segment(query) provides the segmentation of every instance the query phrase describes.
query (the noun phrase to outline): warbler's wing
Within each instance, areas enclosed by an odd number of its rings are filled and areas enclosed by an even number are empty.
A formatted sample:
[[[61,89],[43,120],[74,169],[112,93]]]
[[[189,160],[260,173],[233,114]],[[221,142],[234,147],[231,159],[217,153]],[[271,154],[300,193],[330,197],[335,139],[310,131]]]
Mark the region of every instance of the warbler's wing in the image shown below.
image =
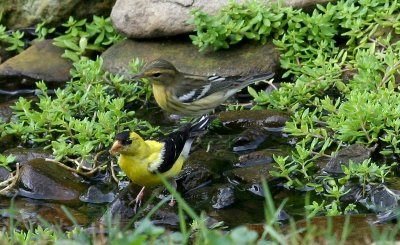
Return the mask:
[[[178,100],[183,103],[190,103],[194,101],[199,100],[219,91],[226,91],[226,90],[236,86],[236,81],[240,78],[239,76],[225,77],[215,75],[206,77],[186,74],[185,73],[183,78],[182,78],[180,83],[176,85],[175,95]]]
[[[148,168],[150,172],[154,173],[157,171],[161,173],[168,172],[166,171],[170,170],[179,157],[182,151],[189,136],[190,128],[190,124],[181,130],[172,133],[165,137],[157,139],[157,141],[163,143],[163,147],[161,151],[160,161],[150,164]]]

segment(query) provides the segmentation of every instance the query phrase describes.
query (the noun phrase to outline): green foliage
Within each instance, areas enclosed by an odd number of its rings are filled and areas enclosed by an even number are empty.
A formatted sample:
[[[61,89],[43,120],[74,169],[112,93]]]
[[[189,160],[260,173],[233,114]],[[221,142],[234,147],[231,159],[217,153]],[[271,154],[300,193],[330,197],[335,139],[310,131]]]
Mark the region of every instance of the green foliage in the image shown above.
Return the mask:
[[[97,16],[93,16],[93,20],[88,23],[86,19],[76,20],[72,17],[69,18],[67,22],[62,25],[66,30],[62,34],[58,33],[55,27],[47,27],[45,22],[37,24],[35,30],[37,36],[36,40],[44,40],[48,34],[53,34],[57,33],[59,35],[54,40],[54,45],[66,49],[62,57],[69,59],[75,62],[79,61],[82,57],[93,56],[105,50],[109,46],[123,39],[113,28],[110,18],[106,18]],[[23,42],[24,33],[18,30],[14,31],[7,30],[5,26],[0,25],[0,41],[8,45],[6,51],[21,53],[27,45]]]
[[[37,40],[41,40],[45,39],[47,35],[55,32],[56,28],[54,27],[52,27],[50,28],[45,25],[47,24],[46,22],[42,22],[42,23],[37,24],[35,30],[36,35],[37,33]]]
[[[384,183],[386,177],[390,172],[391,168],[395,166],[395,163],[390,166],[384,164],[380,166],[373,162],[369,158],[361,163],[356,163],[352,161],[349,162],[349,166],[342,165],[343,172],[345,173],[345,177],[338,180],[343,184],[346,184],[350,179],[354,178],[358,179],[359,182],[362,186],[364,191],[368,183],[369,184],[374,183]]]
[[[110,18],[94,16],[92,22],[87,22],[86,19],[76,20],[71,16],[66,23],[61,26],[66,28],[65,34],[59,36],[54,39],[54,45],[66,49],[62,57],[67,58],[75,62],[79,61],[81,57],[85,57],[92,51],[100,52],[106,49],[105,48],[122,39],[120,35],[116,33],[112,26]]]
[[[158,132],[158,127],[151,126],[148,122],[137,119],[133,109],[137,107],[136,103],[147,99],[149,86],[140,82],[130,83],[123,82],[123,77],[115,75],[102,71],[102,61],[99,57],[96,61],[84,60],[74,64],[74,69],[71,73],[73,78],[64,89],[59,88],[54,91],[54,95],[50,95],[44,82],[37,82],[39,92],[37,101],[31,101],[21,97],[12,108],[14,112],[13,121],[5,125],[2,135],[11,134],[18,135],[23,143],[38,146],[44,146],[52,149],[58,161],[67,156],[75,156],[87,160],[93,159],[91,153],[99,151],[110,145],[115,134],[126,129],[136,130],[145,135],[151,135]]]
[[[19,53],[23,51],[25,43],[24,45],[24,42],[22,40],[24,33],[19,31],[6,31],[6,27],[2,25],[0,25],[0,42],[7,43],[5,44],[10,45],[4,50],[9,51],[15,51]]]
[[[263,91],[258,92],[249,87],[249,93],[253,96],[256,103],[254,109],[269,108],[293,112],[292,120],[288,122],[283,130],[298,141],[295,148],[290,156],[274,158],[276,163],[271,174],[284,180],[287,187],[303,190],[312,188],[316,193],[324,196],[327,200],[321,203],[316,202],[308,206],[312,214],[323,212],[331,216],[355,211],[354,204],[344,205],[340,200],[349,190],[344,186],[351,181],[365,188],[370,182],[383,182],[391,173],[391,167],[378,162],[385,156],[393,156],[395,160],[400,152],[400,120],[398,119],[400,104],[398,85],[400,62],[400,43],[399,38],[400,2],[379,0],[342,0],[323,6],[319,5],[310,13],[288,7],[266,6],[253,1],[248,1],[241,5],[232,2],[213,17],[198,10],[193,12],[197,35],[192,37],[193,43],[203,50],[211,45],[214,49],[225,48],[246,38],[264,42],[270,37],[280,53],[280,63],[285,72],[279,88],[271,92]],[[377,163],[370,160],[359,163],[349,163],[348,167],[343,166],[344,176],[340,179],[319,174],[316,162],[332,157],[342,146],[357,143],[372,146],[377,145],[381,155]],[[263,32],[259,30],[265,23],[274,23]],[[246,31],[254,33],[249,35]]]
[[[9,166],[8,165],[14,162],[16,158],[14,157],[16,156],[10,155],[6,156],[2,154],[0,154],[0,166],[2,166],[9,170],[11,170]]]
[[[265,8],[263,5],[256,1],[248,1],[247,4],[239,4],[234,1],[230,1],[230,4],[221,10],[217,16],[211,16],[199,10],[193,10],[192,14],[194,18],[191,22],[196,26],[196,35],[192,35],[189,37],[193,40],[193,44],[197,45],[201,51],[211,46],[215,49],[224,48],[229,48],[230,45],[235,44],[245,39],[256,40],[266,44],[267,39],[271,33],[275,33],[283,27],[282,18],[285,13],[281,11],[280,7],[276,5],[272,8]]]

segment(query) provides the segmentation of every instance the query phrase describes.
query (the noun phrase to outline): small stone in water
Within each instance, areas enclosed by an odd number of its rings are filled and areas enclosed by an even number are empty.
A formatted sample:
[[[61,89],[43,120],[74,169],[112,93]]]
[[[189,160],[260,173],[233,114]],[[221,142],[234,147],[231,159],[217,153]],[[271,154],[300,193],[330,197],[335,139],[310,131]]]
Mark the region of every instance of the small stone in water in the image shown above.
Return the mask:
[[[221,209],[226,207],[234,203],[235,199],[234,194],[234,190],[232,186],[226,186],[218,188],[216,195],[212,198],[214,204],[211,206],[216,209]]]

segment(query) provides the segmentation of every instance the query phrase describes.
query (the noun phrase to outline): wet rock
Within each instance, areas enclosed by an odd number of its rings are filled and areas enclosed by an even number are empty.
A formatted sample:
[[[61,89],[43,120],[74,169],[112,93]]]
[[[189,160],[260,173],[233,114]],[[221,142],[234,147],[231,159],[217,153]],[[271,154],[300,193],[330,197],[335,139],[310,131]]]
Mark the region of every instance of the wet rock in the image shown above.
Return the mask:
[[[8,155],[12,154],[15,158],[15,162],[21,163],[20,164],[21,167],[23,165],[31,160],[39,158],[45,159],[46,158],[52,158],[53,156],[51,152],[42,148],[24,148],[16,147],[18,148],[14,148],[6,150],[3,154]]]
[[[18,139],[16,139],[16,137],[12,135],[7,135],[3,136],[0,136],[0,149],[5,150],[10,149],[8,148],[16,147],[18,143]]]
[[[118,218],[119,225],[124,226],[131,223],[130,221],[136,214],[134,210],[134,205],[133,201],[134,201],[137,194],[140,192],[140,188],[131,184],[122,189],[120,192],[112,202],[107,210],[104,215],[100,218],[100,222],[104,224],[108,222],[108,218],[115,222]]]
[[[33,225],[43,225],[42,220],[46,220],[48,223],[56,225],[63,229],[72,229],[75,225],[71,219],[67,216],[62,207],[63,204],[59,204],[39,201],[23,198],[14,198],[12,204],[10,199],[3,198],[0,202],[0,207],[2,211],[0,214],[0,226],[3,227],[3,221],[5,226],[9,226],[11,216],[14,220],[14,224],[18,227],[25,229],[31,229]],[[87,214],[70,207],[66,209],[74,218],[78,225],[86,226],[89,225],[90,220]]]
[[[349,161],[351,160],[356,163],[361,163],[365,160],[369,159],[371,155],[371,154],[375,149],[376,147],[369,148],[363,145],[357,144],[353,144],[338,151],[337,155],[332,158],[328,163],[326,167],[323,170],[324,172],[336,174],[343,174],[343,172],[341,166],[343,165],[347,166],[349,165]]]
[[[2,0],[0,7],[0,12],[3,12],[3,16],[2,23],[10,28],[14,28],[29,27],[46,20],[46,23],[50,26],[56,26],[66,21],[70,16],[74,16],[77,19],[88,18],[92,18],[93,15],[102,16],[109,16],[111,9],[115,2],[115,0],[103,0],[99,1],[95,0],[84,1],[84,2],[77,0],[68,0],[64,1],[58,0],[40,0],[24,1]]]
[[[262,144],[267,138],[267,132],[266,132],[260,127],[254,127],[256,128],[251,128],[247,129],[241,133],[238,137],[234,139],[234,144],[233,151],[237,152],[244,151],[253,150],[258,148],[260,144]]]
[[[167,202],[152,215],[152,221],[154,224],[172,229],[175,229],[179,227],[180,219],[178,215],[177,208],[177,204],[173,207],[169,206]],[[148,205],[142,214],[146,214],[151,211],[155,208],[155,205]]]
[[[184,194],[184,198],[187,203],[193,208],[199,210],[207,210],[212,209],[212,205],[211,201],[213,197],[213,194],[217,192],[216,191],[217,187],[213,186],[215,185],[212,185],[208,186],[203,186],[200,188],[192,189]]]
[[[254,183],[250,185],[247,189],[247,190],[256,195],[261,196],[263,197],[264,195],[264,190],[262,186],[262,184],[261,184]]]
[[[345,191],[343,192],[348,192],[348,193],[341,197],[340,200],[341,201],[356,202],[360,200],[364,195],[364,191],[361,185],[357,183],[351,183],[351,182],[345,185]]]
[[[54,82],[58,83],[67,81],[71,78],[69,72],[72,67],[72,62],[61,57],[64,51],[62,48],[57,47],[52,44],[53,40],[44,40],[33,45],[29,48],[18,55],[11,58],[0,65],[0,83],[3,88],[6,86],[10,89],[20,88],[30,86],[38,80],[43,80],[47,82]]]
[[[118,222],[122,227],[128,225],[132,225],[132,218],[134,217],[140,220],[140,219],[145,218],[150,211],[154,211],[154,208],[161,199],[155,198],[149,203],[147,203],[151,195],[158,196],[157,193],[161,193],[160,192],[162,188],[158,189],[146,188],[145,195],[143,201],[143,205],[136,214],[134,208],[135,204],[134,201],[136,196],[142,188],[136,185],[130,184],[120,191],[120,192],[111,204],[108,210],[102,217],[100,220],[104,224],[109,217],[113,218],[118,217]],[[151,217],[152,223],[173,229],[178,228],[179,224],[179,218],[177,210],[177,204],[173,207],[169,206],[167,201],[164,205],[157,209]],[[117,221],[114,218],[113,221]]]
[[[288,120],[290,120],[290,115],[286,113],[280,111],[270,110],[246,110],[242,111],[231,111],[223,112],[219,113],[218,117],[224,126],[234,129],[240,128],[242,129],[255,128],[274,129],[283,127]]]
[[[6,167],[0,166],[0,182],[2,182],[6,180],[10,177],[10,171],[5,168]]]
[[[19,189],[18,191],[19,195],[35,199],[39,199],[59,201],[70,204],[79,204],[79,197],[86,192],[89,186],[85,184],[83,178],[80,177],[52,162],[45,161],[44,159],[32,159],[20,168]]]
[[[398,223],[399,219],[399,214],[398,210],[388,210],[377,214],[377,220],[373,223],[376,224],[393,223]]]
[[[15,104],[15,101],[9,101],[1,102],[0,100],[0,122],[4,122],[8,123],[10,121],[12,114],[12,109],[9,107]]]
[[[380,185],[374,186],[369,190],[367,194],[367,198],[360,200],[360,203],[364,205],[367,208],[375,212],[386,212],[390,210],[395,210],[398,208],[399,204],[400,197],[400,193],[399,191],[395,191],[388,188],[383,184],[378,184]]]
[[[202,151],[198,151],[192,153],[186,162],[181,172],[177,178],[177,183],[179,189],[183,188],[183,192],[205,185],[209,183],[214,179],[218,178],[219,176],[213,169],[224,163],[217,159],[210,153]]]
[[[218,186],[217,192],[212,198],[212,207],[216,209],[221,209],[229,206],[233,204],[235,200],[234,191],[234,187],[230,185],[224,185],[219,187]]]
[[[95,186],[90,186],[87,191],[87,193],[83,194],[79,199],[84,202],[93,203],[98,203],[96,204],[103,203],[109,203],[113,201],[115,197],[114,193],[110,192],[102,193],[104,192],[97,187]]]
[[[269,171],[273,169],[272,164],[265,164],[261,165],[258,165],[241,168],[234,169],[224,172],[224,176],[228,178],[230,183],[235,183],[258,184],[260,183],[262,178],[264,178],[268,181],[272,180],[273,176],[270,175]]]
[[[280,149],[265,149],[263,150],[255,151],[250,153],[241,155],[239,158],[239,163],[235,164],[236,167],[245,167],[263,164],[267,164],[275,162],[274,161],[273,156],[284,156],[289,155],[289,152],[286,152]]]
[[[187,22],[192,18],[190,12],[193,9],[200,9],[208,13],[214,14],[230,1],[226,0],[215,1],[199,0],[183,0],[165,1],[157,0],[153,1],[141,0],[132,1],[126,0],[117,0],[112,10],[111,17],[114,24],[115,28],[129,37],[136,38],[149,38],[169,36],[192,32],[195,27]],[[326,0],[292,0],[283,2],[284,5],[299,7],[301,8],[313,6],[317,3],[326,3],[330,1]],[[264,0],[264,4],[270,4],[270,1]],[[235,2],[246,2],[243,0],[239,0]]]
[[[2,63],[6,60],[11,57],[11,53],[6,50],[6,47],[9,46],[5,43],[0,41],[0,64]]]
[[[109,48],[101,55],[104,61],[103,65],[104,69],[113,73],[118,73],[129,77],[129,63],[132,59],[137,57],[147,62],[152,60],[161,58],[172,62],[179,71],[192,74],[203,75],[209,75],[216,74],[225,76],[232,75],[244,75],[259,72],[276,71],[279,67],[279,55],[272,44],[263,45],[255,43],[246,43],[230,49],[205,54],[198,52],[197,48],[188,40],[184,40],[181,38],[177,39],[152,41],[140,41],[126,40],[118,43]],[[187,57],[191,57],[189,63]]]

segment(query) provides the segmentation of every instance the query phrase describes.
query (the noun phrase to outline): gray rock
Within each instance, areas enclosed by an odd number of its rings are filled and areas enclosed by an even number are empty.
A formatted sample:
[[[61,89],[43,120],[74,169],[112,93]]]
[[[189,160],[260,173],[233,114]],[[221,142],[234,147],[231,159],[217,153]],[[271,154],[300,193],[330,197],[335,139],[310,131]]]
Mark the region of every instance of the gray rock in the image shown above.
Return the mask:
[[[12,87],[22,88],[26,84],[35,82],[38,80],[43,80],[47,82],[64,82],[69,80],[70,76],[69,72],[72,67],[72,63],[68,60],[61,57],[64,51],[64,50],[53,45],[51,40],[44,40],[33,45],[29,48],[18,55],[8,60],[0,65],[0,84],[2,87],[4,83],[9,82],[13,83]]]
[[[280,156],[286,156],[290,154],[289,149],[288,151],[284,151],[281,149],[264,149],[262,150],[256,151],[241,155],[239,158],[239,163],[235,164],[235,167],[245,167],[264,164],[270,164],[274,162],[273,155]]]
[[[10,177],[10,171],[5,168],[6,167],[0,166],[0,182],[2,182],[6,180]]]
[[[0,206],[2,209],[0,216],[0,225],[3,227],[9,227],[11,220],[17,224],[29,223],[32,226],[43,225],[43,220],[56,226],[61,229],[70,230],[78,225],[85,226],[89,225],[91,221],[95,220],[97,215],[93,211],[89,213],[73,207],[68,207],[67,209],[69,213],[75,220],[71,220],[64,210],[66,210],[61,206],[66,206],[60,203],[42,202],[34,201],[27,198],[0,198]]]
[[[272,180],[273,178],[269,172],[269,171],[273,169],[273,165],[271,164],[264,164],[260,165],[257,165],[229,170],[223,173],[228,178],[230,183],[251,184],[257,184],[261,183],[261,179],[264,178],[268,181]]]
[[[376,146],[371,148],[369,148],[363,145],[358,144],[354,144],[349,146],[348,146],[338,151],[337,155],[332,158],[331,159],[323,170],[324,171],[328,173],[339,174],[343,174],[343,171],[341,167],[343,165],[348,166],[350,161],[351,160],[356,163],[361,163],[365,160],[369,159],[371,155],[371,153],[375,150]]]
[[[4,152],[3,154],[8,155],[12,154],[11,155],[15,156],[15,162],[18,162],[21,166],[25,164],[31,160],[38,158],[52,158],[53,156],[51,152],[52,151],[45,150],[42,148],[27,148],[15,147],[17,148],[12,148],[5,151]]]
[[[115,197],[115,195],[113,192],[109,192],[101,190],[98,187],[94,186],[90,186],[85,194],[81,196],[80,197],[79,199],[84,202],[93,203],[98,203],[96,204],[105,203],[109,203],[113,201]]]
[[[112,10],[111,17],[115,28],[129,37],[136,38],[149,38],[171,36],[186,33],[193,31],[194,26],[187,23],[191,19],[190,11],[193,9],[200,9],[211,14],[215,13],[229,2],[228,0],[211,1],[205,0],[154,0],[150,1],[146,0],[117,0],[115,5]],[[331,0],[288,0],[283,3],[288,6],[303,7],[313,6],[318,3],[327,3]],[[269,4],[276,1],[264,0],[265,4]],[[244,2],[244,0],[238,0],[235,2]]]
[[[12,114],[12,109],[9,107],[12,106],[15,104],[16,100],[10,100],[12,101],[8,101],[2,102],[0,100],[0,121],[8,123],[10,121]]]
[[[182,171],[177,178],[178,186],[182,187],[184,191],[189,191],[196,188],[203,186],[208,183],[214,179],[218,178],[219,176],[213,169],[217,165],[223,164],[210,153],[201,151],[197,151],[192,153],[187,161],[186,161]]]
[[[400,195],[399,191],[393,190],[390,189],[383,184],[380,184],[376,186],[372,186],[371,190],[368,191],[367,196],[365,199],[361,199],[359,202],[365,206],[367,208],[375,212],[386,212],[389,210],[393,210],[393,211],[397,210],[399,205]]]
[[[221,122],[225,127],[234,128],[248,129],[255,128],[264,128],[268,129],[273,128],[282,128],[289,119],[290,121],[290,115],[285,112],[274,110],[245,110],[241,111],[228,111],[219,113],[218,117]]]
[[[221,209],[229,206],[233,204],[235,200],[234,191],[234,187],[230,185],[223,185],[225,186],[221,186],[217,189],[217,193],[212,197],[212,207],[216,209]]]
[[[79,197],[86,192],[89,186],[85,184],[83,179],[67,170],[52,162],[49,162],[38,158],[30,161],[21,167],[19,181],[19,195],[35,199],[62,201],[69,204],[80,204]]]
[[[73,16],[78,19],[86,18],[95,15],[109,15],[111,9],[115,2],[115,0],[88,0],[84,1],[74,0],[32,0],[26,1],[2,0],[0,4],[0,12],[3,12],[2,24],[3,24],[10,28],[15,28],[30,27],[45,20],[48,23],[52,25],[58,25],[67,20],[69,16]]]
[[[255,43],[248,43],[235,46],[228,50],[221,50],[216,52],[206,53],[202,53],[198,52],[197,48],[188,41],[182,40],[142,41],[125,40],[114,45],[107,50],[102,54],[104,69],[113,73],[129,74],[129,62],[133,59],[137,57],[147,62],[152,60],[161,58],[169,61],[174,64],[179,71],[192,74],[203,75],[209,75],[216,74],[225,76],[232,75],[245,75],[258,72],[276,71],[279,66],[279,54],[272,44],[263,45]]]

